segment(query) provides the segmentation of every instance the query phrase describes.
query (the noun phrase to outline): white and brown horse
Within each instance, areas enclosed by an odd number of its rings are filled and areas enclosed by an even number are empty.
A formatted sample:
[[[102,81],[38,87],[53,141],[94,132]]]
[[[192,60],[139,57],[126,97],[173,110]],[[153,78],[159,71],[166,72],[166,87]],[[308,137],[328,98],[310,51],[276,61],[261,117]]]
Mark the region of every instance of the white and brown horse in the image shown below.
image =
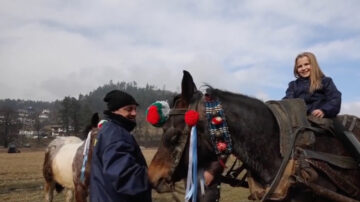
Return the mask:
[[[77,202],[87,201],[88,191],[92,153],[95,138],[97,135],[97,125],[99,121],[99,117],[96,112],[91,119],[91,125],[87,127],[88,136],[85,142],[79,138],[74,136],[58,137],[52,141],[50,143],[46,149],[43,167],[43,175],[45,179],[45,197],[46,201],[51,202],[53,199],[54,188],[59,193],[65,188],[67,189],[66,196],[66,201],[73,201],[74,195]],[[84,153],[84,147],[88,144],[86,151]]]

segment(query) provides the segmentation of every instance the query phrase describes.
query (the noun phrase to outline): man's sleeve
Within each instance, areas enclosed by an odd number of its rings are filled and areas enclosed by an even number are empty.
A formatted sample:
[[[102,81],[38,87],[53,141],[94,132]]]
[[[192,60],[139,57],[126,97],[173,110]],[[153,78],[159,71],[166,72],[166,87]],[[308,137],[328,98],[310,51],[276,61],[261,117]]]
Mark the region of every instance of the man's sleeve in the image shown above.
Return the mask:
[[[150,189],[147,173],[147,169],[146,165],[138,164],[135,158],[136,154],[136,147],[129,142],[125,141],[117,141],[107,146],[105,149],[102,157],[103,161],[103,173],[107,181],[112,184],[115,190],[120,193],[130,195],[136,195],[140,193],[144,192]]]

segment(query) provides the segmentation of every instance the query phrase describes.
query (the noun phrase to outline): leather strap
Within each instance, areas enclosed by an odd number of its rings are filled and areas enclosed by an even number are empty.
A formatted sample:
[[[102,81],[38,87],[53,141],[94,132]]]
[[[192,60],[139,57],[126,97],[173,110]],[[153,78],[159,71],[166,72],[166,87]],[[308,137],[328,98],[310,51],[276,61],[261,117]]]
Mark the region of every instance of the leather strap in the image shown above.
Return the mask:
[[[348,130],[351,131],[354,129],[356,122],[357,118],[354,116],[351,124]]]
[[[351,157],[347,156],[343,156],[327,153],[314,151],[300,148],[296,148],[301,151],[305,158],[320,160],[324,161],[331,164],[341,168],[348,169],[357,169],[358,167],[356,161]]]
[[[298,134],[305,131],[306,130],[310,130],[314,132],[318,132],[322,131],[317,128],[311,127],[312,126],[308,127],[303,126],[296,129],[291,136],[292,137],[290,143],[290,148],[292,148],[292,149],[287,151],[284,156],[283,160],[278,171],[269,188],[261,200],[261,202],[265,201],[274,191],[278,184],[290,158],[290,157],[294,150],[294,147]]]

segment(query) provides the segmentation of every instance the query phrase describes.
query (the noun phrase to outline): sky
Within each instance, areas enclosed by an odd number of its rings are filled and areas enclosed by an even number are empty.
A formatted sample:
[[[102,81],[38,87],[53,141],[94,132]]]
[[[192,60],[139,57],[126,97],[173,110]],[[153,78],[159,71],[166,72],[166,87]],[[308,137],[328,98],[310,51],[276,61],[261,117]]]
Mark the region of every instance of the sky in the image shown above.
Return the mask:
[[[76,97],[80,94],[86,94],[100,86],[111,82],[125,81],[129,82],[136,81],[139,87],[149,84],[159,88],[179,92],[183,69],[191,73],[198,88],[206,83],[218,88],[255,97],[264,101],[282,99],[289,82],[295,79],[293,73],[294,60],[297,54],[306,51],[314,53],[323,72],[334,80],[337,87],[342,93],[342,107],[341,112],[360,116],[360,68],[360,4],[359,0],[299,0],[295,1],[281,0],[196,0],[130,0],[0,0],[0,99],[21,99],[45,101],[61,100],[66,96]]]

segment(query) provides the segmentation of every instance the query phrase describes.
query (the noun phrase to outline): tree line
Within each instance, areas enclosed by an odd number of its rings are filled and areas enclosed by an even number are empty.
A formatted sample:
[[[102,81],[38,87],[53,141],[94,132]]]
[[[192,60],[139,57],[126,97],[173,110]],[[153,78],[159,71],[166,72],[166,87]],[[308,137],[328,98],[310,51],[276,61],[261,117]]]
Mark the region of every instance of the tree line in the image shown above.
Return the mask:
[[[124,91],[132,95],[139,104],[137,116],[137,126],[133,133],[141,145],[148,146],[155,146],[160,138],[160,131],[146,122],[145,113],[147,107],[152,103],[158,100],[168,100],[170,103],[172,98],[176,93],[147,84],[145,87],[139,87],[135,81],[131,82],[116,82],[110,81],[109,83],[99,87],[85,95],[81,94],[77,97],[66,96],[61,100],[57,100],[53,102],[34,101],[14,100],[8,99],[0,100],[0,144],[7,147],[10,142],[16,142],[19,138],[18,131],[26,126],[19,121],[17,110],[26,108],[29,113],[29,118],[33,120],[32,125],[32,130],[37,131],[39,139],[41,129],[47,125],[56,124],[61,125],[67,136],[74,135],[84,139],[86,135],[84,130],[89,123],[93,113],[99,113],[100,117],[103,118],[103,111],[107,108],[103,99],[106,94],[112,90],[116,89]],[[49,120],[39,120],[39,113],[44,109],[50,109]]]

